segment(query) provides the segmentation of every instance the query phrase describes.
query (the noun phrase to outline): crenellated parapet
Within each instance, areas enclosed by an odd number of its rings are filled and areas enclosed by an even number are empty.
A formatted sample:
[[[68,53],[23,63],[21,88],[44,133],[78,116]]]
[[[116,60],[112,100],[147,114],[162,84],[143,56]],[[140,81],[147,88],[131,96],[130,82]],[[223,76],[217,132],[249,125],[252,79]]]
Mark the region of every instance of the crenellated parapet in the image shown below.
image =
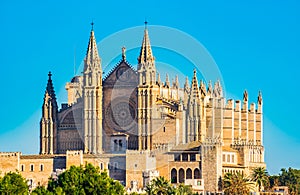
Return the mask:
[[[224,119],[223,123],[224,127],[224,134],[223,138],[226,145],[230,145],[238,142],[241,143],[258,145],[262,145],[263,140],[262,139],[262,133],[263,129],[262,124],[262,97],[259,91],[257,107],[255,103],[250,103],[250,107],[248,100],[248,92],[244,91],[243,97],[243,101],[237,100],[235,101],[231,99],[227,101],[224,110]]]

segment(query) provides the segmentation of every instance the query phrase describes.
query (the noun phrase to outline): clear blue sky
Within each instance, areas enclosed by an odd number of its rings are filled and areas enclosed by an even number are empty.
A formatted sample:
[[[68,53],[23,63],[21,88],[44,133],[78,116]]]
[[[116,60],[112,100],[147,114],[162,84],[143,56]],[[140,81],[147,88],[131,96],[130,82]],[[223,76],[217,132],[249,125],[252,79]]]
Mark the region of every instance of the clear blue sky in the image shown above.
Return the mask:
[[[95,33],[98,42],[110,35],[121,30],[142,25],[146,16],[150,25],[158,25],[171,27],[189,34],[203,44],[213,57],[219,68],[226,84],[227,99],[237,97],[241,99],[244,89],[248,90],[250,101],[256,101],[258,90],[262,90],[264,102],[264,139],[267,168],[272,173],[278,173],[281,167],[291,167],[300,168],[300,142],[299,115],[300,105],[298,101],[300,74],[300,6],[299,1],[228,1],[125,1],[90,1],[83,3],[76,1],[7,1],[0,1],[0,54],[1,74],[0,78],[1,88],[0,105],[1,109],[0,146],[0,151],[21,151],[25,153],[38,153],[39,143],[39,120],[48,71],[52,70],[55,88],[59,97],[60,103],[67,101],[63,88],[65,84],[73,75],[74,51],[76,47],[76,62],[77,69],[84,56],[87,46],[91,20],[95,21]],[[131,63],[136,64],[137,51]],[[136,37],[141,42],[143,32]],[[180,70],[182,64],[178,64]]]

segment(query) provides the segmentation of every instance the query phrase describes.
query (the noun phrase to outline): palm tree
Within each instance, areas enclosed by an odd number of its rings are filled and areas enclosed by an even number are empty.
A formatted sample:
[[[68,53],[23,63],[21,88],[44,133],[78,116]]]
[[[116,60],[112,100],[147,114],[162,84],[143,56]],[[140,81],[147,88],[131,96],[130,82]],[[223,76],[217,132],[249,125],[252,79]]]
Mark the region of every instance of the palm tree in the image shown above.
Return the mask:
[[[176,194],[177,195],[191,195],[193,194],[191,186],[187,186],[187,185],[179,184],[181,185],[177,186],[175,195]]]
[[[251,179],[245,178],[243,174],[237,173],[231,174],[233,173],[228,173],[224,175],[223,181],[224,191],[225,195],[248,195],[253,188],[253,183],[249,180]]]
[[[268,173],[265,168],[266,167],[257,167],[259,168],[255,168],[252,173],[252,179],[256,184],[258,186],[259,192],[261,191],[262,187],[263,185],[263,187],[267,187],[269,183],[269,178]]]
[[[147,194],[152,195],[152,194],[159,195],[167,195],[174,194],[175,192],[174,188],[171,185],[169,181],[164,178],[165,177],[160,176],[152,180],[151,183],[146,186],[146,190]]]

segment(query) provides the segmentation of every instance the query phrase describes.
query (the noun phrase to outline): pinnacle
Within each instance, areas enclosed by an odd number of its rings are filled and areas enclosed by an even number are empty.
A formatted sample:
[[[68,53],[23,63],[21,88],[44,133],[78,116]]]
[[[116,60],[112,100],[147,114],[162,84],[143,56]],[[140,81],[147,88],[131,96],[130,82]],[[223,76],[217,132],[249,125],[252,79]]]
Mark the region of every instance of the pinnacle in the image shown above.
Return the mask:
[[[94,30],[92,28],[90,35],[87,51],[85,59],[85,63],[84,70],[87,70],[89,68],[94,68],[95,66],[99,66],[101,69],[101,59],[100,59],[97,47],[96,39],[94,34]]]
[[[50,71],[48,74],[48,80],[46,88],[46,92],[44,92],[49,94],[49,95],[52,99],[56,99],[56,97],[53,85],[51,75],[52,77],[52,73]]]
[[[146,28],[145,27],[143,40],[142,44],[139,57],[138,58],[138,63],[147,62],[154,62],[154,58],[152,52],[152,50],[149,37],[148,33],[148,29]]]

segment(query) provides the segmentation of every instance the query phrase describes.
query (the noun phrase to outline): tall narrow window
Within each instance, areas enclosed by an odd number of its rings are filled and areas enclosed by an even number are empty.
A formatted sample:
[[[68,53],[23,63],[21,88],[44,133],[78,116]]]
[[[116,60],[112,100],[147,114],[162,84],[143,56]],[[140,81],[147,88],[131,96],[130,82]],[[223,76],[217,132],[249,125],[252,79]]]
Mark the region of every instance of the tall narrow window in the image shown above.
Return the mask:
[[[182,154],[182,161],[188,161],[188,154]]]
[[[194,154],[190,154],[190,161],[196,161],[196,155]]]
[[[118,145],[117,140],[114,140],[114,151],[117,151],[117,147]]]
[[[33,172],[34,170],[34,165],[32,163],[30,166],[30,171]]]
[[[44,165],[42,163],[40,166],[40,171],[44,171]]]
[[[22,164],[21,166],[21,170],[22,172],[25,171],[25,165]]]
[[[123,145],[122,140],[119,140],[119,146],[118,150],[121,151],[122,151],[122,147]]]
[[[228,154],[227,157],[227,162],[230,163],[230,154]]]

